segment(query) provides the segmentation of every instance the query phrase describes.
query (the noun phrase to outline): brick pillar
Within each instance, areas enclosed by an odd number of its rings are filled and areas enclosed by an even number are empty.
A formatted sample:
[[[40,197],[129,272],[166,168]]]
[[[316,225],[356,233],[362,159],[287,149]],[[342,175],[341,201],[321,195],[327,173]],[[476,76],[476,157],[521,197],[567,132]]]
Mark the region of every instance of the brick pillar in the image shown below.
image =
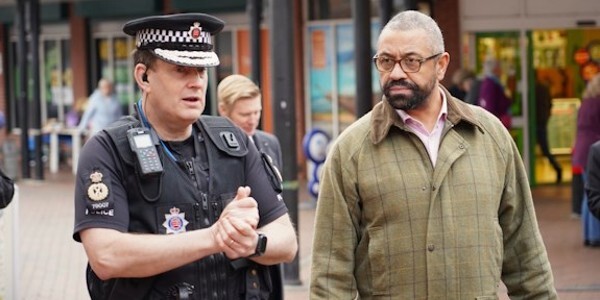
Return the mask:
[[[90,72],[89,45],[89,33],[87,20],[80,16],[76,15],[74,3],[70,4],[70,14],[69,23],[71,36],[70,45],[72,76],[72,84],[74,101],[87,98],[89,93],[88,80]]]
[[[451,84],[451,77],[455,70],[461,67],[461,50],[460,21],[459,0],[446,0],[444,1],[435,1],[433,9],[433,14],[442,31],[444,37],[446,50],[450,55],[450,64],[449,66],[442,84],[448,88]]]

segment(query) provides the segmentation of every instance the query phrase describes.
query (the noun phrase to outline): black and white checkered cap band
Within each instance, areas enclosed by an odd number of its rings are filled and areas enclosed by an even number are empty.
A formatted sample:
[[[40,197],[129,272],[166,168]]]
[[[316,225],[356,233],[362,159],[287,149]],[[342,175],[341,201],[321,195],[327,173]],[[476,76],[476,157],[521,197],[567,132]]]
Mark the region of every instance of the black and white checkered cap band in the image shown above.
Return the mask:
[[[156,55],[164,60],[178,65],[196,67],[211,67],[218,66],[220,63],[218,56],[212,49],[211,36],[209,32],[200,31],[197,39],[193,38],[188,31],[183,31],[160,29],[144,29],[137,32],[136,37],[136,43],[138,48],[145,48],[150,50]]]
[[[152,43],[162,43],[185,44],[205,44],[212,45],[211,40],[211,36],[209,32],[201,31],[198,38],[194,38],[191,36],[189,31],[182,31],[162,29],[144,29],[138,31],[136,35],[136,44],[138,47],[146,45]]]

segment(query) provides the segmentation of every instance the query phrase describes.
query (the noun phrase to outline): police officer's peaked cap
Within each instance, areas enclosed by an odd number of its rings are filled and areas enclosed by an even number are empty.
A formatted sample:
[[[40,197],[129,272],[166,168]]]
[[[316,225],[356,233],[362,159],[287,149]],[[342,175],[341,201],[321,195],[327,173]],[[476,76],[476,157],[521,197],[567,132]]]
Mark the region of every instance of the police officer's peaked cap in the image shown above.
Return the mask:
[[[219,60],[211,41],[211,35],[215,35],[223,29],[224,25],[223,21],[213,16],[201,13],[184,13],[182,14],[176,14],[157,16],[153,16],[136,19],[128,22],[124,25],[123,30],[126,34],[136,37],[136,45],[138,49],[144,49],[149,50],[156,56],[165,61],[178,65],[196,67],[211,67],[219,65]]]

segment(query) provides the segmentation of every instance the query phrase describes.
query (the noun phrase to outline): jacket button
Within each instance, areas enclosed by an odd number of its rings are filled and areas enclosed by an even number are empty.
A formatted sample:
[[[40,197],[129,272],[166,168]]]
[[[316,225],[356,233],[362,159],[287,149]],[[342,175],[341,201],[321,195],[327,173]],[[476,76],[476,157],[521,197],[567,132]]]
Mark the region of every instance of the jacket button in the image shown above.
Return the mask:
[[[251,272],[252,275],[255,276],[257,275],[257,273],[256,269],[252,269]]]
[[[429,244],[427,248],[429,252],[430,250],[430,252],[434,251],[435,247],[433,244]]]
[[[256,288],[254,289],[258,288],[258,284],[255,282],[252,283],[253,288]]]
[[[459,149],[463,149],[466,147],[462,144],[460,144],[459,147]]]

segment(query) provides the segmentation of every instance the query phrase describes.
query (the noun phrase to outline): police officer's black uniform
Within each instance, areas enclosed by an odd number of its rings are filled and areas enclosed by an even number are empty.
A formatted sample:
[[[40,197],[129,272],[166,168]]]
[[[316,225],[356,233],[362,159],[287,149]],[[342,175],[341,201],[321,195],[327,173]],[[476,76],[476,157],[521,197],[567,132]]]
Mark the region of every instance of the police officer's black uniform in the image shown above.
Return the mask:
[[[169,142],[154,140],[163,171],[155,174],[143,175],[135,154],[126,133],[132,128],[145,128],[151,130],[151,125],[146,122],[141,109],[137,109],[137,113],[94,135],[83,147],[77,173],[75,195],[75,220],[74,239],[80,242],[79,231],[89,228],[109,228],[124,232],[160,234],[173,234],[209,227],[217,220],[224,207],[233,199],[239,186],[249,186],[258,204],[260,221],[258,227],[265,225],[286,214],[287,209],[279,194],[281,187],[274,183],[275,174],[269,174],[258,151],[245,134],[225,118],[204,116],[193,125],[193,133],[188,140],[181,142]],[[249,260],[233,263],[222,254],[215,254],[195,262],[150,278],[120,278],[102,281],[88,268],[88,288],[93,299],[267,299],[272,289],[268,269]],[[207,28],[223,28],[214,24],[219,19],[209,18],[201,13],[159,17],[160,24],[185,22],[189,28],[190,16]],[[156,17],[133,22],[138,28],[155,24]]]

